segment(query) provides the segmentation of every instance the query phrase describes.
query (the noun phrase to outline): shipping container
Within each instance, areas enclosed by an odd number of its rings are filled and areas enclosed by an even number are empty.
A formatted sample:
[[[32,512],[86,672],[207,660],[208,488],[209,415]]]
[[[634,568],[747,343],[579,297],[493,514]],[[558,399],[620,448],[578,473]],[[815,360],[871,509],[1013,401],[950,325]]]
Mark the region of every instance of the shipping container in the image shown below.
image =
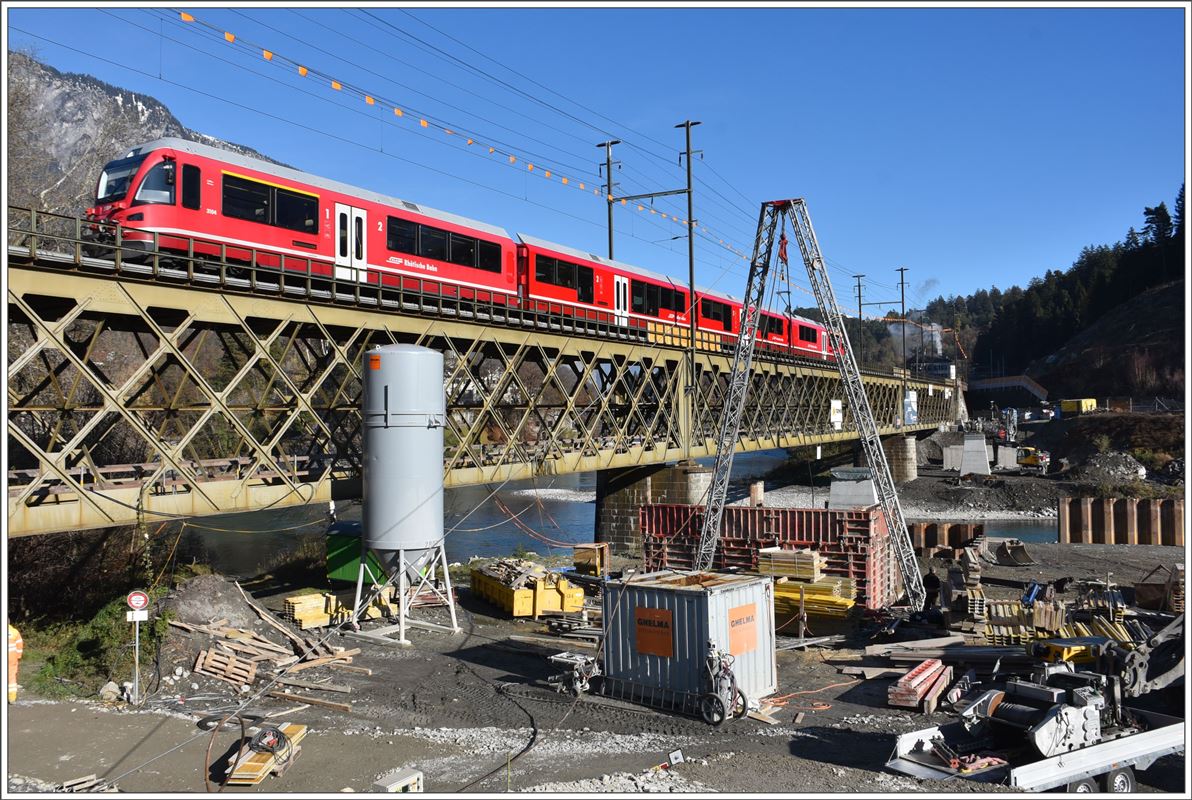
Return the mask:
[[[814,547],[825,557],[824,575],[851,578],[857,586],[857,602],[872,611],[895,605],[903,593],[903,585],[893,553],[885,517],[878,507],[842,510],[729,506],[724,509],[722,531],[712,569],[735,568],[758,571],[758,550],[765,547],[799,548]],[[650,504],[641,506],[640,513],[645,569],[692,569],[703,522],[704,506]]]
[[[772,694],[776,689],[775,639],[772,582],[766,577],[705,572],[685,573],[667,570],[606,582],[603,595],[603,618],[604,632],[603,667],[605,694],[689,712],[711,688],[708,665],[709,642],[733,658],[732,670],[738,687],[750,702]]]
[[[1074,416],[1095,411],[1097,407],[1096,399],[1090,398],[1081,398],[1079,399],[1066,399],[1060,401],[1060,406],[1063,416],[1067,417]]]

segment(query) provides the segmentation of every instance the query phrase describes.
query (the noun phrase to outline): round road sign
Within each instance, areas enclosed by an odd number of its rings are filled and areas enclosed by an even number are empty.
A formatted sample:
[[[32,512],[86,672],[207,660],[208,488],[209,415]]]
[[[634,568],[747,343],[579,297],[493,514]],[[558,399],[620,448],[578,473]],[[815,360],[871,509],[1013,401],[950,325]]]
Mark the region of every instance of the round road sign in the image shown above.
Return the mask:
[[[147,608],[149,601],[149,597],[145,592],[139,591],[132,591],[127,597],[127,605],[134,610],[139,610]]]

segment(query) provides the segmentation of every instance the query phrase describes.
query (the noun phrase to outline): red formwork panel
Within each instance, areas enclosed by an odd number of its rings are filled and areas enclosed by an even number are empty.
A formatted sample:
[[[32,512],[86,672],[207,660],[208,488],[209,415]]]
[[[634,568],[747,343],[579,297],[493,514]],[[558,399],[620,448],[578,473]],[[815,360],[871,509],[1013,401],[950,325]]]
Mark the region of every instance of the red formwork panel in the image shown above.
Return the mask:
[[[886,608],[896,603],[904,591],[893,557],[885,518],[877,507],[853,510],[808,509],[731,506],[724,509],[722,534],[712,568],[736,567],[756,571],[759,548],[779,546],[791,549],[809,546],[816,548],[825,558],[825,574],[852,578],[858,588],[858,603],[871,610]],[[645,569],[650,572],[664,569],[692,569],[704,512],[703,506],[664,504],[647,504],[640,508]]]

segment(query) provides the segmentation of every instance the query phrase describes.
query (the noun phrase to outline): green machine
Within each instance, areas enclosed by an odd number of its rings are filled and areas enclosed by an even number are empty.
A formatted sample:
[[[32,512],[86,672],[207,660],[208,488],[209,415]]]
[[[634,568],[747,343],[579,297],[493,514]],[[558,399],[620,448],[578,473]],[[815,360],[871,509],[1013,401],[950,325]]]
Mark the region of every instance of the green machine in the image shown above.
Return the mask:
[[[326,537],[326,559],[328,579],[334,582],[345,582],[353,584],[357,581],[360,561],[362,526],[359,521],[340,521],[335,523],[328,529]],[[366,563],[373,574],[379,578],[386,574],[375,554],[370,549]]]

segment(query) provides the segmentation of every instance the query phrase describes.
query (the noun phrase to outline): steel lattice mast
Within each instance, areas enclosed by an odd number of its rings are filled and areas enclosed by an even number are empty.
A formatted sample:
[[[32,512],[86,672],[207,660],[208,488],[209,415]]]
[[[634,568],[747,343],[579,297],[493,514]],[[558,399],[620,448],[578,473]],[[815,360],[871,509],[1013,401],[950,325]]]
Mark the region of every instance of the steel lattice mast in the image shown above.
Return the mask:
[[[774,233],[783,208],[780,204],[764,203],[761,209],[746,286],[740,328],[737,339],[717,444],[715,465],[694,566],[698,571],[711,568],[720,536],[721,525],[736,444],[751,372],[751,365],[758,324],[763,305],[774,240]]]
[[[833,347],[842,382],[875,483],[881,507],[886,519],[894,552],[912,609],[917,611],[923,607],[926,596],[918,564],[874,417],[804,200],[770,201],[762,205],[747,282],[742,317],[717,444],[716,459],[708,503],[705,511],[695,566],[699,570],[710,569],[718,545],[733,457],[749,382],[750,370],[759,319],[764,299],[777,223],[784,213],[788,216]],[[778,255],[785,261],[785,240]]]
[[[926,595],[919,567],[875,420],[828,275],[804,199],[789,201],[786,209],[807,270],[808,276],[831,339],[841,377],[886,520],[894,552],[912,610],[923,609]]]

